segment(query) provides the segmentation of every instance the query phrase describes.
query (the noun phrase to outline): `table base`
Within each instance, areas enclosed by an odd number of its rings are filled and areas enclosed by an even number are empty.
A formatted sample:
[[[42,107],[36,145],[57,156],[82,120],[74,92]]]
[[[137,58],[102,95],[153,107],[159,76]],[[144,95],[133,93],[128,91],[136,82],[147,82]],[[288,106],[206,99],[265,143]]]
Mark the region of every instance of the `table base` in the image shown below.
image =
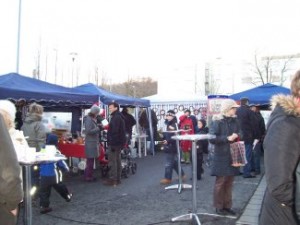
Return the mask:
[[[171,219],[172,222],[181,221],[192,221],[193,223],[194,224],[201,225],[200,219],[199,218],[197,214],[195,213],[188,213],[190,214],[186,214],[175,217]]]
[[[178,193],[181,193],[181,190],[184,189],[191,189],[192,187],[192,185],[188,184],[175,184],[173,185],[172,185],[165,187],[165,190],[178,189]]]

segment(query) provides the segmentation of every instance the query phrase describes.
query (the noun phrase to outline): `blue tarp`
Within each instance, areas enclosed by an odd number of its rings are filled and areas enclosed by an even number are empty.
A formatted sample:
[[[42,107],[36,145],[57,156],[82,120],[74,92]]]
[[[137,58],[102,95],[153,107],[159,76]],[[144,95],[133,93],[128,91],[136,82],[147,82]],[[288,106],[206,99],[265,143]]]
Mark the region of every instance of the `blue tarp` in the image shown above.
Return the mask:
[[[10,99],[16,101],[23,99],[29,102],[36,102],[41,104],[45,107],[76,107],[87,108],[91,107],[94,103],[98,102],[98,95],[94,94],[90,94],[69,88],[53,84],[33,78],[28,77],[20,75],[16,73],[9,73],[11,74],[1,75],[0,78],[0,99]]]
[[[144,107],[150,107],[150,101],[145,99],[135,98],[117,94],[110,92],[91,83],[86,83],[88,84],[81,85],[74,88],[76,90],[92,94],[97,94],[99,97],[101,102],[106,105],[112,102],[117,102],[119,105],[124,106],[128,106],[137,107],[135,106]]]
[[[241,99],[243,97],[247,97],[249,100],[250,104],[255,104],[268,105],[273,95],[280,94],[290,94],[290,89],[280,86],[279,86],[269,83],[262,85],[245,91],[231,95],[228,97],[237,101]]]

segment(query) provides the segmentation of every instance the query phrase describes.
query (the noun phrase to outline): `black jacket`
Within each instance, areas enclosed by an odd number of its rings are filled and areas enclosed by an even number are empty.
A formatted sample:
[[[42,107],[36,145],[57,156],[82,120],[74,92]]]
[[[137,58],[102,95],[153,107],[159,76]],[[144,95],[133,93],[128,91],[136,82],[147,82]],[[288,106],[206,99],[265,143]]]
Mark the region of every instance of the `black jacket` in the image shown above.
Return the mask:
[[[109,124],[109,126],[107,134],[107,141],[109,146],[124,146],[126,142],[126,137],[125,124],[124,119],[122,115],[119,111],[116,111],[111,114],[111,118]]]
[[[300,157],[300,108],[299,101],[291,96],[278,95],[272,98],[272,104],[274,109],[270,117],[268,122],[266,135],[263,143],[265,158],[264,156],[265,163],[266,191],[262,206],[260,220],[260,225],[279,225],[286,224],[293,225],[300,224],[296,219],[295,206],[295,188],[296,184],[295,175],[296,168]]]
[[[163,135],[163,140],[165,140],[169,143],[168,144],[164,146],[164,152],[167,153],[177,153],[176,140],[172,139],[172,137],[177,133],[169,132],[168,131],[174,131],[178,129],[178,126],[176,117],[175,117],[170,121],[165,120],[166,127],[167,125],[167,132],[164,132]]]
[[[234,133],[238,134],[241,139],[242,137],[242,133],[238,121],[236,117],[232,117],[218,116],[220,117],[215,117],[209,129],[209,133],[217,137],[210,139],[210,143],[214,144],[214,156],[212,162],[211,175],[216,176],[234,176],[239,174],[239,168],[231,166],[232,162],[231,154],[230,149],[230,142],[226,138]]]
[[[239,121],[240,125],[243,135],[243,140],[245,143],[246,144],[253,144],[254,140],[255,139],[259,139],[259,137],[258,130],[259,130],[257,117],[256,117],[254,112],[250,110],[248,106],[244,105],[242,105],[242,106],[238,108],[236,114]]]

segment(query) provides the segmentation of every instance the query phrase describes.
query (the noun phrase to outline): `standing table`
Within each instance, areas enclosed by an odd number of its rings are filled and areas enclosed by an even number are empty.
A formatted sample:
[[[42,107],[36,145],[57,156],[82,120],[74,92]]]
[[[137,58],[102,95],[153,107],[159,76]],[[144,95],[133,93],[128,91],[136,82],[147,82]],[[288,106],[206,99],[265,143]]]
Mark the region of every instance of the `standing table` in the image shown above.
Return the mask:
[[[207,134],[195,134],[191,135],[176,135],[171,138],[179,141],[180,140],[188,140],[192,141],[192,192],[192,212],[190,213],[178,216],[171,219],[172,222],[179,221],[190,221],[194,222],[199,225],[201,225],[200,219],[199,218],[197,214],[197,205],[196,192],[197,172],[197,156],[196,141],[200,140],[209,139],[210,139],[216,136],[208,134]]]

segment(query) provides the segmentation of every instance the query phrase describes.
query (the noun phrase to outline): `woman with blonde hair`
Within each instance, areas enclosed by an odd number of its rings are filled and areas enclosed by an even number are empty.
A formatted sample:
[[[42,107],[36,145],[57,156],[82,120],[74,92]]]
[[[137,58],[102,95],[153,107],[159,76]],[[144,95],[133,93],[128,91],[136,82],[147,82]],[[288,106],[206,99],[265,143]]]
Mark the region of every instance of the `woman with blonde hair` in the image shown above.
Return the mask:
[[[239,175],[239,167],[232,167],[232,161],[230,149],[230,144],[239,140],[237,139],[242,139],[242,135],[239,123],[236,117],[236,110],[238,106],[234,100],[230,99],[224,99],[221,105],[221,116],[215,117],[209,130],[209,133],[215,135],[215,137],[209,141],[214,145],[214,156],[212,162],[212,168],[211,175],[216,177],[214,188],[213,199],[213,204],[216,210],[216,213],[222,215],[233,215],[237,214],[232,210],[232,193],[234,177],[235,175]]]

